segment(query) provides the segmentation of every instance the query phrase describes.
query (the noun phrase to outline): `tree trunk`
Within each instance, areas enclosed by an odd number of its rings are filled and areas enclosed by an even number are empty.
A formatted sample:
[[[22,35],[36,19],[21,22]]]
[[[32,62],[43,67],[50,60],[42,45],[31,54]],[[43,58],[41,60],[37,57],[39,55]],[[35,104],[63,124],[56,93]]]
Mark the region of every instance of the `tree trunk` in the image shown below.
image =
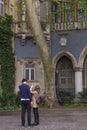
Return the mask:
[[[36,44],[40,53],[41,59],[42,60],[45,73],[46,87],[46,98],[50,106],[52,106],[52,105],[54,101],[54,94],[55,96],[54,91],[54,80],[53,71],[50,55],[48,49],[47,43],[46,42],[45,37],[42,30],[40,22],[38,17],[37,12],[35,5],[35,0],[24,0],[25,2],[25,6],[27,11],[27,15],[28,23],[29,24],[31,25],[31,29],[36,42]]]

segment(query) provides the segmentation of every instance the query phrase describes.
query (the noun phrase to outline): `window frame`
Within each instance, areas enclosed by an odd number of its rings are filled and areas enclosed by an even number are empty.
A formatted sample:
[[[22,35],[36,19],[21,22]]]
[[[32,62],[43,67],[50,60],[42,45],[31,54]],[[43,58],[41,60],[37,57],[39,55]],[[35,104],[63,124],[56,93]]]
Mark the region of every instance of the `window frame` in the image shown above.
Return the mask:
[[[64,5],[64,11],[65,9],[64,13],[65,19],[64,17],[64,22],[74,22],[74,5],[71,4],[73,3],[65,2]],[[71,14],[72,16],[72,20],[70,19],[69,18]],[[69,5],[71,6],[66,6]]]
[[[65,70],[61,70],[60,73],[60,81],[61,85],[71,85],[73,82],[73,74],[72,69],[68,69],[68,71],[66,68]],[[62,82],[62,80],[65,80],[65,83]],[[69,79],[71,79],[71,83],[70,84]],[[63,73],[64,71],[65,75],[64,77]]]
[[[25,78],[29,81],[35,81],[35,69],[34,65],[30,65],[26,66],[28,64],[25,64],[25,68],[24,72]],[[33,79],[32,76],[32,69],[33,71]]]
[[[87,10],[86,9],[87,8],[86,6],[84,7],[84,5],[81,6],[81,3],[77,4],[77,20],[79,22],[79,21],[84,21],[87,20]],[[79,17],[81,13],[83,13],[84,17],[83,19],[81,19]],[[86,8],[85,8],[86,7]]]
[[[54,21],[52,22],[59,23],[66,23],[71,22],[69,23],[74,22],[77,21],[75,22],[83,21],[87,20],[87,3],[86,3],[84,8],[84,3],[81,7],[81,4],[76,3],[64,2],[60,2],[58,3],[61,7],[60,6],[58,10],[56,7],[56,4],[54,4],[52,10],[53,16],[54,18],[53,19]],[[79,19],[80,15],[84,15],[82,17],[82,20]],[[60,16],[59,19],[58,21],[58,16]],[[69,3],[71,5],[69,8]],[[71,16],[71,20],[69,20],[70,18]]]

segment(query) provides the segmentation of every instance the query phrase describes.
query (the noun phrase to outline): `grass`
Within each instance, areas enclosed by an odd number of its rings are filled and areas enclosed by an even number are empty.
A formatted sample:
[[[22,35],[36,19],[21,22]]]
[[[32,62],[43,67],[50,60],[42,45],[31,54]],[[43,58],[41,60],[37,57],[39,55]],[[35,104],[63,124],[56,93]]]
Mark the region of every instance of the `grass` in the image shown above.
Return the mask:
[[[0,106],[0,110],[8,110],[12,111],[15,110],[20,110],[20,106],[2,106],[1,108]]]
[[[87,103],[75,103],[71,104],[65,104],[65,106],[72,107],[82,107],[80,106],[84,107],[82,106],[87,106]]]

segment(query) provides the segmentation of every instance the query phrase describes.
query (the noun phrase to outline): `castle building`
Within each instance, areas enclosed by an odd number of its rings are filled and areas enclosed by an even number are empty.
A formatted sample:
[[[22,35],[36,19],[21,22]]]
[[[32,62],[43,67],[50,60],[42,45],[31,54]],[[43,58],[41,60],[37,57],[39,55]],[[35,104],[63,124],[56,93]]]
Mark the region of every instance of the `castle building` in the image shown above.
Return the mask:
[[[57,3],[53,2],[45,1],[40,2],[39,0],[36,0],[36,6],[39,18],[40,19],[44,35],[46,36],[47,43],[49,47],[50,54],[52,61],[54,72],[54,82],[55,86],[56,96],[58,96],[58,92],[62,90],[64,91],[68,91],[76,95],[80,92],[85,91],[87,88],[87,7],[86,9],[87,4],[81,3],[76,3],[69,0],[61,0]],[[5,11],[14,14],[14,30],[15,34],[14,41],[14,48],[16,63],[16,82],[15,91],[18,91],[18,85],[20,84],[21,80],[24,76],[28,81],[31,86],[32,82],[34,84],[40,84],[42,93],[46,92],[45,91],[45,76],[41,59],[40,58],[39,50],[38,49],[32,34],[31,30],[27,30],[27,26],[25,22],[27,20],[25,7],[23,4],[24,12],[22,13],[16,14],[17,10],[12,0],[10,0],[11,4],[11,5],[6,4],[6,0],[5,3],[5,7],[10,7],[8,11],[8,9]],[[3,15],[3,0],[0,0],[0,14]],[[21,2],[20,0],[18,1]]]

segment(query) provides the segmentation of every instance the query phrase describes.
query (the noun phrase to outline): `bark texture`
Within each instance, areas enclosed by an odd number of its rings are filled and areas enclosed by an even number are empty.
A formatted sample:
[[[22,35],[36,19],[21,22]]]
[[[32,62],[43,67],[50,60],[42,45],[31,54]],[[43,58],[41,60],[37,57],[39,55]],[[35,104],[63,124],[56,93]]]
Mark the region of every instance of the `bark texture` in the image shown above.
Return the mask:
[[[50,55],[48,49],[47,43],[46,42],[45,37],[42,30],[39,19],[37,13],[35,5],[35,0],[24,0],[25,2],[26,9],[27,13],[27,16],[28,24],[30,24],[34,38],[35,38],[36,44],[40,53],[41,58],[43,65],[45,73],[45,77],[46,89],[46,98],[48,102],[48,103],[51,107],[54,101],[54,80],[53,71]]]

